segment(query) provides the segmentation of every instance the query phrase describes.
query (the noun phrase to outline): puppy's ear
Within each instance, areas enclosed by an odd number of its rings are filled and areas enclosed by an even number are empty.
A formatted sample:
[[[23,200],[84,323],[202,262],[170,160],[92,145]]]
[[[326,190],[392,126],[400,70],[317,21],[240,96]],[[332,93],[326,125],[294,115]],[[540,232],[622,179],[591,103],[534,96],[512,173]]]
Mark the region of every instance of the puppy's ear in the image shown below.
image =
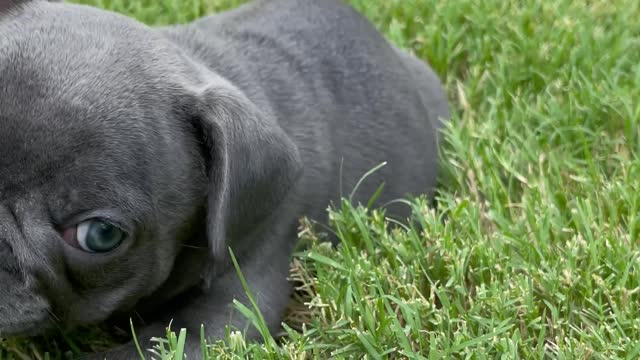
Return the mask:
[[[196,99],[195,114],[192,118],[195,126],[201,134],[207,159],[207,169],[210,187],[208,197],[208,230],[209,244],[215,263],[226,263],[229,245],[239,250],[248,244],[229,244],[229,239],[240,239],[274,212],[285,197],[301,173],[302,165],[298,148],[282,129],[269,111],[260,108],[243,94],[240,90],[226,80],[216,77],[203,89],[193,91]]]

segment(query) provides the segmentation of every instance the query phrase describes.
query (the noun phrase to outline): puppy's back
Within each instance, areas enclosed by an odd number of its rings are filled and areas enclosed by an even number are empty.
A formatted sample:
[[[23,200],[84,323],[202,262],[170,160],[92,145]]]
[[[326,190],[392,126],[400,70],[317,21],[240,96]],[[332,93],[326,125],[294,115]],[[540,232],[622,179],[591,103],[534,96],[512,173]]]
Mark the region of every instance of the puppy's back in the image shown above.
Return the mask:
[[[189,26],[174,29],[171,36],[180,38],[193,54],[209,67],[237,84],[254,102],[273,111],[282,127],[294,140],[300,149],[305,165],[305,174],[301,185],[308,214],[318,217],[322,216],[327,203],[349,193],[363,174],[382,162],[388,165],[365,181],[355,199],[365,203],[383,181],[386,185],[379,204],[411,194],[431,194],[436,184],[437,170],[437,129],[443,119],[448,117],[448,107],[439,79],[427,65],[411,55],[395,48],[361,15],[339,0],[264,0],[251,3],[229,12],[202,19]],[[406,211],[391,209],[395,214],[406,215]]]

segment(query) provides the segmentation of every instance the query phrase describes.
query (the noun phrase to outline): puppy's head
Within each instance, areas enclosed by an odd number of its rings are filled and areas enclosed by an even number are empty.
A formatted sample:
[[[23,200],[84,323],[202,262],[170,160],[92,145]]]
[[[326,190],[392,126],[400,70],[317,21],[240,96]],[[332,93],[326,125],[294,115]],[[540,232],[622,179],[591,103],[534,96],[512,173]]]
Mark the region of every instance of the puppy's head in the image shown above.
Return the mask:
[[[298,174],[300,160],[296,148],[268,113],[262,111],[230,83],[192,62],[179,48],[146,27],[128,18],[83,6],[35,1],[18,3],[0,13],[0,284],[0,336],[39,332],[52,327],[68,327],[99,322],[119,311],[131,309],[137,302],[163,287],[180,256],[192,256],[203,267],[224,257],[230,234],[261,221],[284,197]],[[181,279],[177,287],[196,284],[200,275]]]

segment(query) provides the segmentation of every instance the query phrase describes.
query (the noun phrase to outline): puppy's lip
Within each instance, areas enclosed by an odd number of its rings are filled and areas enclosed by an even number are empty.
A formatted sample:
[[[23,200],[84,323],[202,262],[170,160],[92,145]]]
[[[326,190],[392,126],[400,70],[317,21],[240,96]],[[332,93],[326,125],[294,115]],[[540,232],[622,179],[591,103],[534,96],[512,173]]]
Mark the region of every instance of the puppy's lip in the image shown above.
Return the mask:
[[[29,288],[11,281],[5,275],[5,290],[0,299],[0,337],[15,336],[25,335],[30,336],[42,334],[53,327],[55,318],[52,314],[50,305],[46,298],[42,296],[39,292],[33,291]]]
[[[0,337],[15,337],[20,336],[29,337],[41,335],[53,328],[53,323],[47,315],[46,317],[34,319],[16,319],[12,321],[0,321]]]

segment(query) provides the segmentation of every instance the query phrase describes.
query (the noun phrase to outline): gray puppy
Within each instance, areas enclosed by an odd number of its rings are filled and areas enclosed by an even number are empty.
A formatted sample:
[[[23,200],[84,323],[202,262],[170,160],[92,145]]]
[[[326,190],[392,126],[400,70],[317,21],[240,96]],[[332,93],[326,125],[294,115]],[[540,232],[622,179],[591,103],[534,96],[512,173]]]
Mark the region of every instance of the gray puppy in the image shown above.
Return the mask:
[[[242,328],[246,322],[233,311],[232,300],[247,301],[227,249],[232,249],[271,329],[277,329],[290,294],[287,275],[299,217],[305,215],[325,223],[327,205],[352,189],[361,176],[381,162],[389,163],[362,184],[355,201],[366,201],[383,181],[387,183],[378,204],[410,194],[432,194],[437,174],[437,131],[449,112],[439,79],[426,64],[389,44],[365,18],[339,0],[259,0],[223,14],[207,17],[188,25],[153,29],[126,17],[90,7],[34,0],[13,2],[0,0],[0,286],[0,336],[42,333],[48,329],[76,327],[128,315],[144,321],[138,333],[145,347],[149,338],[162,335],[172,319],[174,329],[187,328],[192,335],[187,346],[191,359],[199,356],[199,329],[203,323],[209,336],[220,337],[228,323]],[[106,353],[108,359],[131,359],[136,356],[131,345]],[[406,209],[390,209],[390,215],[407,216]]]

